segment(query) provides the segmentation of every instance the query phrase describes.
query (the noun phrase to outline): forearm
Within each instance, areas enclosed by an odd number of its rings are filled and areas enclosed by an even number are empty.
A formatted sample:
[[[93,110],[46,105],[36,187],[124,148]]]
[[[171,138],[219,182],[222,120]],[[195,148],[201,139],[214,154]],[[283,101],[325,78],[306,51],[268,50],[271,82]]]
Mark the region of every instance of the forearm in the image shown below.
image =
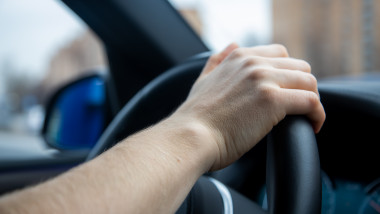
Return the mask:
[[[210,139],[199,124],[192,124],[171,120],[170,122],[164,121],[153,127],[128,138],[93,161],[76,168],[63,175],[43,184],[10,195],[0,199],[0,209],[1,213],[46,213],[163,213],[174,212],[178,208],[197,179],[213,165],[212,146],[208,141]]]

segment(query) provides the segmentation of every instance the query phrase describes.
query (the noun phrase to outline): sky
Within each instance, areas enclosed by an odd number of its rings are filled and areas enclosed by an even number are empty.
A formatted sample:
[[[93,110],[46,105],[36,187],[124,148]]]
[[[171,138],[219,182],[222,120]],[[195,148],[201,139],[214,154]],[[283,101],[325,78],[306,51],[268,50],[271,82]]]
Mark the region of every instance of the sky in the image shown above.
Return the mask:
[[[4,74],[3,63],[11,64],[17,70],[24,71],[28,70],[30,78],[41,79],[46,72],[50,58],[53,56],[55,52],[75,38],[87,28],[85,24],[69,9],[60,1],[55,0],[0,0],[0,95],[3,89],[2,78]],[[271,5],[269,0],[170,0],[176,7],[195,8],[199,10],[204,27],[204,40],[212,50],[220,50],[233,41],[243,46],[247,45],[269,43],[271,35]]]

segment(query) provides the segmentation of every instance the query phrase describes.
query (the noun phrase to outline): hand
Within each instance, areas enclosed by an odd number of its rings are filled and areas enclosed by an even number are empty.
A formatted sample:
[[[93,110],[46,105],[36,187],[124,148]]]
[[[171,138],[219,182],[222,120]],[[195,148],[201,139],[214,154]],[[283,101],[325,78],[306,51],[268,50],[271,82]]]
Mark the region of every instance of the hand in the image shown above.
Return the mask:
[[[320,102],[317,87],[317,82],[314,76],[310,74],[310,65],[302,60],[289,58],[286,48],[280,45],[261,46],[250,48],[237,48],[236,44],[232,44],[221,53],[211,57],[205,68],[197,81],[194,85],[186,101],[173,116],[184,118],[190,121],[195,121],[206,129],[213,140],[210,143],[215,145],[214,150],[215,160],[210,170],[216,170],[224,167],[236,160],[253,147],[277,124],[288,114],[307,115],[315,131],[319,132],[325,119],[324,109]]]

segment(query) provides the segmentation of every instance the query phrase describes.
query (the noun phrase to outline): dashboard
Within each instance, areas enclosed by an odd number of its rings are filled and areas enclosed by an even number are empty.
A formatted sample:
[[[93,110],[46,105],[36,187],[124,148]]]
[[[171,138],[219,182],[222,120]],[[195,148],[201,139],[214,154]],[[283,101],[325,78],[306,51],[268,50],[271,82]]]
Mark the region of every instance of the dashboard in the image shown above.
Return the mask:
[[[370,214],[376,214],[380,213],[380,179],[377,179],[369,183],[364,183],[352,181],[349,181],[345,179],[334,178],[330,178],[326,173],[322,172],[322,214],[336,214],[347,213]]]
[[[322,171],[321,173],[322,181],[322,213],[327,214],[355,213],[362,214],[371,214],[380,213],[380,177],[379,162],[380,140],[379,134],[380,122],[380,109],[378,106],[380,95],[379,83],[360,82],[362,83],[349,82],[340,84],[335,83],[330,85],[338,85],[333,88],[328,84],[322,86],[321,95],[322,103],[324,103],[327,118],[322,131],[317,135],[317,139]]]

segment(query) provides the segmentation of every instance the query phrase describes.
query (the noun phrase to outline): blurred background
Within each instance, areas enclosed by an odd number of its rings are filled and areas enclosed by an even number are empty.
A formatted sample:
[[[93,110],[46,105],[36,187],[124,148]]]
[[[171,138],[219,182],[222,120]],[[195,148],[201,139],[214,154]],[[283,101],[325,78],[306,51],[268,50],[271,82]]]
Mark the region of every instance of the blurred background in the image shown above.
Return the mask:
[[[171,4],[178,10],[200,36],[211,50],[219,51],[233,41],[242,46],[248,46],[275,43],[284,44],[292,57],[305,59],[312,65],[313,73],[320,79],[342,75],[358,75],[364,72],[380,72],[380,17],[380,0],[322,0],[318,1],[306,0],[170,0]],[[44,115],[44,105],[50,94],[63,84],[94,68],[101,66],[108,67],[103,48],[98,39],[78,17],[59,0],[0,0],[0,143],[12,141],[22,142],[30,136],[37,136],[41,128]]]

